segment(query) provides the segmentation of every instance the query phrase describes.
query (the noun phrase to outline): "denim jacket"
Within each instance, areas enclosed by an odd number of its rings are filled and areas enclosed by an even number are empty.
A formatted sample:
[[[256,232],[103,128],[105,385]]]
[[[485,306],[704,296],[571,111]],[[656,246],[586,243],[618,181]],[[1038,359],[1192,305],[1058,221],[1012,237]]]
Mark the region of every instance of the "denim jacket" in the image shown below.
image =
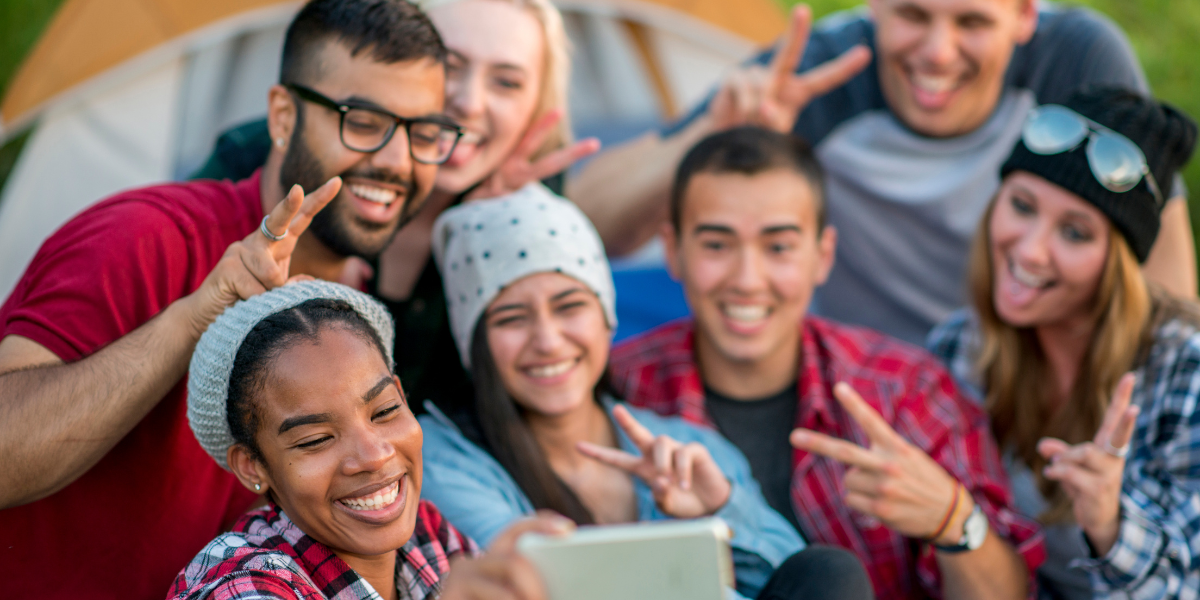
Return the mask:
[[[428,402],[428,414],[419,418],[424,432],[422,498],[433,502],[452,524],[485,547],[503,530],[516,520],[535,512],[533,505],[504,468],[486,451],[467,439],[453,422]],[[628,407],[634,417],[656,436],[665,434],[682,443],[698,442],[704,445],[732,484],[730,499],[715,515],[726,521],[734,532],[732,544],[738,592],[754,598],[782,561],[804,547],[805,543],[787,521],[767,504],[742,453],[718,434],[695,427],[676,417],[661,417],[650,411]],[[648,486],[635,477],[634,482],[640,521],[671,519],[658,508]],[[621,448],[635,454],[639,453],[624,432],[617,428]],[[603,398],[604,406],[610,414],[616,400]]]

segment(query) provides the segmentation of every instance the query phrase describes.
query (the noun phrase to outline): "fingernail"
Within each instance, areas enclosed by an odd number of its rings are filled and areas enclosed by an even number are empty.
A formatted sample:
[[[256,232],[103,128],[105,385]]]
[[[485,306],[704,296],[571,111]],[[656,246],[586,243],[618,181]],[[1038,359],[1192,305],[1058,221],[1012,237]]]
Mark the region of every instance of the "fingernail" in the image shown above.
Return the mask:
[[[800,431],[796,431],[791,434],[792,441],[798,443],[804,443],[809,441],[809,436],[806,432]]]

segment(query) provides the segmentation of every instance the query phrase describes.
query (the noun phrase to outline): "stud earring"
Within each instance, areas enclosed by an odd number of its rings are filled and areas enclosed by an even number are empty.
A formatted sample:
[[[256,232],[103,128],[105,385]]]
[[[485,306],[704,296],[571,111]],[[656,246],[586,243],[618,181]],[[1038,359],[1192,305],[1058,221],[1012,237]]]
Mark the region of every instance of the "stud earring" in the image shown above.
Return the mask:
[[[285,142],[283,138],[276,138],[275,141],[275,145],[280,148],[284,148]]]
[[[256,492],[261,491],[261,484],[257,483],[253,485]]]

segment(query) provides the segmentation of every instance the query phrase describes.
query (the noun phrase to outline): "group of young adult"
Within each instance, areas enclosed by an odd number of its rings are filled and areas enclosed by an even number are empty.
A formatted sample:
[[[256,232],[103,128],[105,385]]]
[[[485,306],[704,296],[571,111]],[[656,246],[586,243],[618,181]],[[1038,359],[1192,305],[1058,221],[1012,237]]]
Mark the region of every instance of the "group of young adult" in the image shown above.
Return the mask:
[[[544,598],[540,576],[514,549],[519,535],[596,524],[719,515],[732,525],[737,595],[744,597],[1197,598],[1200,549],[1200,312],[1193,303],[1195,263],[1179,171],[1195,148],[1196,125],[1148,96],[1138,65],[1115,27],[1086,10],[1039,7],[1035,0],[870,0],[868,14],[838,16],[809,35],[810,12],[800,7],[782,44],[727,80],[682,123],[599,155],[564,187],[559,173],[598,144],[571,141],[566,116],[567,57],[561,16],[546,0],[447,0],[418,7],[400,0],[314,0],[303,7],[286,34],[280,80],[269,92],[267,119],[224,135],[200,180],[123,192],[81,213],[45,242],[0,315],[0,574],[13,597],[330,598]],[[683,286],[692,314],[612,348],[616,303],[606,255],[631,249],[659,234],[670,270]]]

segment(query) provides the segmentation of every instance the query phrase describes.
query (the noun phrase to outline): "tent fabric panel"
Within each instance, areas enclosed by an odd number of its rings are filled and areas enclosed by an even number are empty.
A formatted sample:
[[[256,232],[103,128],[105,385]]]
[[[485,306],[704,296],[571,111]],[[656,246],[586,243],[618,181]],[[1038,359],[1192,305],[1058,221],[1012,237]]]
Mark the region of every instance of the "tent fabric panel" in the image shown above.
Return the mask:
[[[220,20],[261,8],[284,4],[295,4],[293,0],[148,0],[67,0],[59,10],[13,79],[0,107],[0,118],[5,124],[12,123],[47,100],[157,46]]]
[[[154,18],[141,8],[141,0],[108,0],[101,2],[67,1],[60,9],[14,77],[1,107],[6,122],[55,93],[98,74],[128,57],[168,40]]]
[[[12,81],[0,107],[0,123],[11,124],[50,99],[158,45],[219,21],[253,10],[283,4],[294,4],[294,0],[83,0],[66,0]],[[688,15],[712,27],[758,44],[765,44],[778,36],[787,24],[784,15],[772,0],[555,0],[560,6],[587,5],[620,13],[635,13],[649,6],[661,13]]]
[[[223,43],[207,47],[189,55],[181,90],[180,110],[177,115],[178,146],[175,150],[173,178],[184,179],[201,166],[212,151],[217,137],[228,128],[265,116],[268,90],[277,81],[286,20],[247,31],[227,39]]]
[[[784,31],[786,20],[780,7],[771,0],[639,0],[643,2],[656,4],[688,14],[761,45],[770,43]]]
[[[42,242],[71,217],[98,200],[123,189],[170,179],[172,171],[173,126],[178,103],[178,94],[184,63],[180,58],[149,73],[126,85],[80,102],[48,110],[27,143],[0,197],[0,257],[0,299],[8,296]]]

